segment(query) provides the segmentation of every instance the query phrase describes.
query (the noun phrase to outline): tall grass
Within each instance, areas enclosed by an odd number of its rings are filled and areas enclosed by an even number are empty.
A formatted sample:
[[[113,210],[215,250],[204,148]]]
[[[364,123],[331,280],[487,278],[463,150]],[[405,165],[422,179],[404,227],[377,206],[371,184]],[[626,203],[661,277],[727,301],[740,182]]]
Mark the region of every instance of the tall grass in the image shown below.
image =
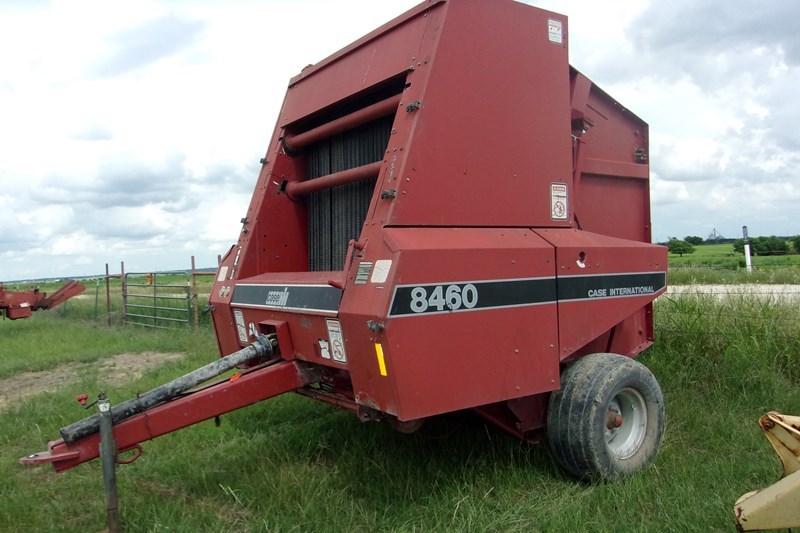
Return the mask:
[[[749,272],[742,268],[728,269],[723,267],[701,266],[676,266],[670,265],[668,273],[668,283],[676,285],[701,284],[749,284],[753,283],[772,284],[800,284],[800,267],[771,268],[761,267]]]
[[[732,502],[743,493],[770,484],[778,478],[779,466],[755,421],[770,408],[800,414],[800,310],[792,306],[741,299],[720,301],[688,296],[661,300],[656,304],[657,342],[641,359],[657,376],[666,395],[668,415],[666,438],[656,463],[640,474],[620,482],[589,485],[568,479],[554,464],[544,446],[519,443],[465,412],[433,419],[419,434],[402,435],[381,424],[361,424],[351,414],[290,394],[223,416],[221,428],[206,422],[146,444],[145,454],[136,464],[119,468],[123,521],[131,531],[732,531]],[[100,466],[92,462],[60,476],[45,468],[23,469],[14,462],[25,453],[43,448],[59,427],[84,415],[72,399],[75,391],[95,391],[104,385],[89,375],[80,385],[31,398],[0,417],[0,529],[22,531],[98,531],[104,527]],[[10,368],[37,367],[23,360],[54,362],[54,350],[62,361],[144,346],[187,351],[189,357],[108,393],[118,401],[193,368],[215,356],[213,338],[208,331],[166,334],[127,327],[109,328],[44,313],[26,321],[0,323],[1,338],[14,340],[13,349],[0,342],[0,359]]]

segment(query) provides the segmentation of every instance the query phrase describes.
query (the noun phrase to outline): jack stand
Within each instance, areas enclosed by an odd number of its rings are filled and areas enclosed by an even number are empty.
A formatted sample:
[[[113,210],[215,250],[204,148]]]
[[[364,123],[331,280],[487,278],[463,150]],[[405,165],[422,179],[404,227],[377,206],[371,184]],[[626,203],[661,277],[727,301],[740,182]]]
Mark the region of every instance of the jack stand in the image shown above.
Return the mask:
[[[122,529],[120,524],[116,478],[117,451],[113,433],[113,423],[111,413],[111,404],[104,392],[99,394],[97,403],[100,416],[100,456],[102,464],[108,528],[109,533],[120,533]]]

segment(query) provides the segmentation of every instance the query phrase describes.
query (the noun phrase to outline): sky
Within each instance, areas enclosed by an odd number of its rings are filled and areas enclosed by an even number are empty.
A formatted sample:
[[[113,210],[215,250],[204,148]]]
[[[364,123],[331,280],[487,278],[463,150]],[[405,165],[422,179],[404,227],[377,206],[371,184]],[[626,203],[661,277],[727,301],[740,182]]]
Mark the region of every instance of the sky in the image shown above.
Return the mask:
[[[0,1],[0,281],[97,274],[107,261],[115,272],[123,259],[129,272],[187,268],[192,254],[201,266],[211,266],[235,241],[290,77],[418,3],[414,1],[338,0],[184,1],[5,1]],[[653,239],[690,235],[706,236],[714,229],[725,236],[737,236],[746,223],[751,235],[800,234],[800,135],[792,132],[800,120],[800,40],[797,36],[800,3],[781,0],[675,0],[668,2],[641,0],[533,0],[528,2],[569,16],[570,63],[650,124]]]

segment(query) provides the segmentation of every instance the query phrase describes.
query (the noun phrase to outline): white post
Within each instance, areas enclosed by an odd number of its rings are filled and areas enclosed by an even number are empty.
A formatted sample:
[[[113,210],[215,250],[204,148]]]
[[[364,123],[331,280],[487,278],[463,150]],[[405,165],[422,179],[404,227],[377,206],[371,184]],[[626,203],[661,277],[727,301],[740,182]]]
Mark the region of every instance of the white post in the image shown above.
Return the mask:
[[[752,267],[750,247],[749,243],[745,243],[744,246],[744,251],[746,267],[747,272],[752,272]]]
[[[749,242],[749,237],[748,228],[746,225],[742,227],[742,232],[744,244],[744,251],[746,267],[747,272],[750,273],[752,272],[752,267],[750,247]]]

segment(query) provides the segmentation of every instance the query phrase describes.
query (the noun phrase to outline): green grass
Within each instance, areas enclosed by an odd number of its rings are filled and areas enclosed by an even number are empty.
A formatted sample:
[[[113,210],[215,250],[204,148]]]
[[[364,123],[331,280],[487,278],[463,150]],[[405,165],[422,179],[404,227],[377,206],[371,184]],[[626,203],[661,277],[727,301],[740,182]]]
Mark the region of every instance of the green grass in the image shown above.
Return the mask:
[[[705,244],[694,247],[695,253],[685,255],[669,254],[669,283],[675,284],[717,283],[732,284],[743,283],[800,284],[800,254],[777,256],[752,256],[753,272],[747,272],[744,267],[744,255],[733,252],[733,244]]]
[[[362,424],[351,414],[302,397],[287,395],[224,416],[219,428],[209,421],[145,444],[145,455],[137,462],[118,471],[123,519],[128,531],[733,531],[731,508],[737,496],[778,480],[779,465],[755,421],[770,408],[800,414],[800,310],[749,300],[713,301],[687,297],[657,302],[657,342],[642,359],[658,377],[667,399],[668,421],[664,446],[655,464],[637,476],[614,483],[592,485],[573,482],[554,465],[544,445],[522,444],[466,413],[435,418],[417,435],[401,435],[382,424]],[[89,374],[80,384],[33,397],[0,416],[0,531],[98,531],[104,528],[100,469],[96,461],[59,475],[44,467],[25,469],[16,464],[17,457],[43,449],[61,426],[85,415],[73,400],[75,392],[100,390],[106,386]],[[149,373],[137,382],[108,391],[114,400],[127,398],[213,359],[215,343],[207,327],[196,334],[187,329],[164,332],[127,327],[111,328],[54,314],[41,313],[26,321],[0,322],[0,377],[25,369],[48,368],[58,361],[89,361],[108,353],[155,349],[188,352],[188,358]]]

